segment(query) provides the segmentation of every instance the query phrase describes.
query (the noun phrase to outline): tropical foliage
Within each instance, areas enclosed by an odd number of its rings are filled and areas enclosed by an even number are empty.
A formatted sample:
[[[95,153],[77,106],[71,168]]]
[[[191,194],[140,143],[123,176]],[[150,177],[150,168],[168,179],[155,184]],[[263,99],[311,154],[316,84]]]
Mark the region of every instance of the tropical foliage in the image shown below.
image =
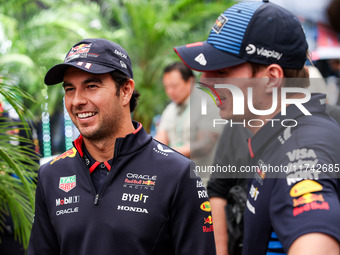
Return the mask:
[[[12,81],[2,77],[0,84],[0,95],[13,106],[13,108],[23,121],[21,123],[4,117],[5,111],[0,112],[0,204],[0,231],[3,232],[6,218],[11,217],[13,224],[15,237],[26,249],[28,242],[33,217],[34,199],[35,179],[38,166],[36,162],[38,158],[34,150],[27,146],[20,146],[20,144],[32,144],[32,140],[24,137],[31,137],[30,130],[26,121],[23,117],[25,111],[27,115],[27,110],[20,99],[24,98],[28,100],[32,100],[30,96],[26,93],[21,91]],[[28,135],[18,136],[18,129],[25,129]]]
[[[61,1],[47,0],[36,1],[28,0],[3,0],[0,6],[0,41],[2,41],[0,63],[10,74],[15,74],[22,89],[32,94],[38,103],[24,102],[36,116],[41,116],[41,104],[47,99],[50,114],[61,108],[63,93],[60,86],[46,87],[43,82],[44,75],[51,66],[62,61],[70,46],[84,38],[95,37],[103,37],[120,43],[128,52],[132,60],[137,88],[142,95],[136,113],[134,117],[143,123],[146,128],[150,126],[153,116],[161,112],[167,102],[161,83],[161,71],[170,61],[179,60],[173,50],[174,46],[206,39],[213,22],[220,13],[230,5],[229,1],[179,0],[100,0],[96,1],[84,0],[65,0]]]

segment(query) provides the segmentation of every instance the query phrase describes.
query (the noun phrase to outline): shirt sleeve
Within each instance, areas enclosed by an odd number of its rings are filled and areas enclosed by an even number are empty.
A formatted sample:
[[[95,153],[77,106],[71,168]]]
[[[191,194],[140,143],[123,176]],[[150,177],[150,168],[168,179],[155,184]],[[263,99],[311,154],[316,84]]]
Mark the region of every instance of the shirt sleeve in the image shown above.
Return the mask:
[[[247,140],[252,134],[245,128],[241,126],[236,126],[232,127],[226,126],[224,129],[219,141],[218,147],[217,148],[213,165],[222,169],[226,166],[225,170],[230,169],[236,170],[236,172],[229,171],[223,171],[219,172],[217,171],[212,174],[207,186],[209,197],[220,197],[226,199],[228,195],[231,188],[235,185],[239,184],[243,185],[245,176],[240,172],[240,167],[248,165],[248,151]]]
[[[171,208],[171,230],[175,253],[173,254],[180,255],[194,254],[197,255],[216,255],[213,230],[213,224],[211,214],[211,209],[209,199],[203,183],[199,177],[195,175],[193,162],[191,163],[191,168],[189,164],[187,170],[178,183],[175,195]]]
[[[311,158],[309,160],[305,158],[304,162],[313,162],[316,164],[303,167],[288,173],[281,178],[277,179],[273,189],[270,204],[270,215],[273,227],[286,252],[297,238],[308,233],[322,233],[331,236],[340,242],[340,209],[339,200],[337,192],[339,189],[339,179],[332,175],[330,169],[334,168],[335,164],[331,162],[327,154],[317,148],[303,148],[294,152],[303,153]],[[322,166],[326,166],[323,171],[317,169]]]
[[[207,185],[207,190],[210,198],[211,197],[218,197],[222,198],[227,199],[230,189],[235,185],[237,184],[236,179],[226,179],[214,178],[210,178]]]
[[[60,255],[60,250],[56,234],[50,220],[45,202],[45,198],[43,192],[40,181],[39,177],[36,191],[35,210],[35,214],[28,248],[27,255],[49,254],[50,255]]]

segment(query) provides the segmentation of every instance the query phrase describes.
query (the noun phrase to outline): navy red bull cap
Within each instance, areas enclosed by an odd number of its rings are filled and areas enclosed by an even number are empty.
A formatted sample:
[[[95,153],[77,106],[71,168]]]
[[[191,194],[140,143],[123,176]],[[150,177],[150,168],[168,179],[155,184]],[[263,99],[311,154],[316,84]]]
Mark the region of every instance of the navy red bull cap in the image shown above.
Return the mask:
[[[111,72],[115,70],[119,70],[131,78],[133,78],[132,64],[130,58],[125,50],[118,44],[108,40],[99,38],[94,39],[85,39],[75,44],[67,54],[65,58],[64,63],[56,65],[49,70],[46,75],[44,80],[46,85],[53,85],[62,82],[63,80],[64,73],[68,67],[72,66],[93,74],[102,74]]]
[[[283,8],[267,1],[255,1],[250,2],[242,2],[234,5],[228,9],[218,17],[212,28],[207,41],[199,42],[182,46],[175,47],[175,51],[186,65],[195,70],[200,71],[210,71],[222,69],[247,62],[269,65],[275,63],[284,68],[296,69],[300,69],[304,66],[307,56],[308,45],[301,25],[297,18],[291,13]]]

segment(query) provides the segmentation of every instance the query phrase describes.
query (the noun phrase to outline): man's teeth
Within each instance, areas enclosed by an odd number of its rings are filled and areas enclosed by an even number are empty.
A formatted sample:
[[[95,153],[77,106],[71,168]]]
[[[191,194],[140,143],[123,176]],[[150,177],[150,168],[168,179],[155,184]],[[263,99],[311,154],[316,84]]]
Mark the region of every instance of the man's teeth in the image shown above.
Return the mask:
[[[79,116],[77,117],[81,118],[85,118],[90,117],[96,114],[94,113],[81,113],[77,115]]]

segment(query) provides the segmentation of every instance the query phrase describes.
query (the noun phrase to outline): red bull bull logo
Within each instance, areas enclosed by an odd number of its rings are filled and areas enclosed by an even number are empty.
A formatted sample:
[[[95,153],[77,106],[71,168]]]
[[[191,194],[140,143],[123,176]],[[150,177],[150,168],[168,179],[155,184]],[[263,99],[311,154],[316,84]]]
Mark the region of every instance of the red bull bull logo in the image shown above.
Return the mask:
[[[141,184],[146,185],[153,185],[154,186],[155,185],[155,181],[151,181],[150,180],[146,181],[142,181],[144,182]]]
[[[65,60],[65,62],[69,62],[71,60],[75,58],[86,58],[88,53],[90,50],[91,44],[81,44],[77,46],[72,48],[69,53]]]
[[[50,164],[52,165],[54,163],[60,159],[63,159],[67,157],[73,157],[75,156],[77,152],[75,148],[73,146],[73,148],[67,151],[53,159]]]
[[[216,22],[215,22],[218,27],[221,27],[222,26],[222,22],[218,21],[217,19]]]
[[[212,218],[210,215],[206,218],[204,218],[204,224],[210,224],[211,225],[213,223]]]
[[[211,28],[217,33],[219,33],[227,22],[228,20],[222,13],[217,19],[215,22],[214,26]]]
[[[293,199],[293,206],[296,207],[304,204],[308,204],[309,203],[318,201],[319,202],[324,202],[324,199],[322,194],[316,194],[308,193],[296,199]]]

